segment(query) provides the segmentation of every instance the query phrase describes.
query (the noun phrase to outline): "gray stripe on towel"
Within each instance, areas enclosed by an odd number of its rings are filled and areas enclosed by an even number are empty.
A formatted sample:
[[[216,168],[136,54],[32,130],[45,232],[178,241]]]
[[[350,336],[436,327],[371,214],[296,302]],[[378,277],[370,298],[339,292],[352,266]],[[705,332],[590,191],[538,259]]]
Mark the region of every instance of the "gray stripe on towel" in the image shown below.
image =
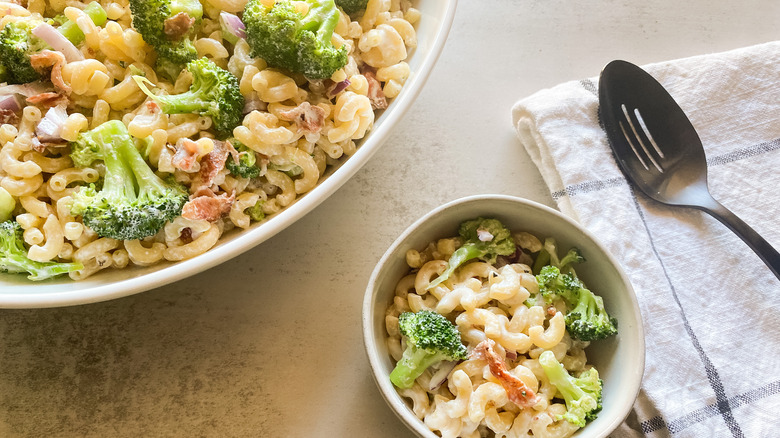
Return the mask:
[[[663,274],[668,284],[674,300],[680,312],[680,316],[684,327],[689,336],[694,347],[701,360],[711,387],[716,397],[715,411],[720,413],[734,438],[743,438],[744,435],[739,425],[734,418],[724,387],[717,370],[704,350],[690,324],[675,287],[667,271],[662,258],[658,252],[650,229],[633,187],[630,187],[632,200],[649,239],[652,251],[661,266]],[[665,423],[662,418],[662,424],[666,425],[671,433],[679,432],[678,427]]]

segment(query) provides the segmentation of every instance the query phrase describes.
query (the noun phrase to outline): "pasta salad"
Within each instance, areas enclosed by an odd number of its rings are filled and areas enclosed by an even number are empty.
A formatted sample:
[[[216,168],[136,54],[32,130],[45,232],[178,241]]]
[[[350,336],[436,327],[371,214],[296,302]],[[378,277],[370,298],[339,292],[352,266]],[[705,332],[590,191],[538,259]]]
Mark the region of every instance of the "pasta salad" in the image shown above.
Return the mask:
[[[590,291],[575,274],[575,265],[585,259],[576,247],[559,257],[555,238],[540,239],[525,231],[509,231],[499,220],[480,217],[462,222],[458,235],[431,242],[422,250],[411,249],[405,255],[410,271],[397,284],[393,301],[385,315],[388,349],[396,365],[389,377],[400,395],[406,399],[415,415],[432,431],[443,437],[568,437],[594,419],[601,409],[602,382],[597,371],[588,361],[585,348],[593,341],[607,338],[617,334],[617,321],[608,315],[600,296]]]
[[[328,167],[352,155],[380,112],[398,95],[410,73],[406,54],[417,45],[415,26],[422,14],[407,0],[103,0],[87,2],[72,0],[1,0],[0,11],[0,271],[24,274],[34,281],[64,275],[79,281],[101,270],[187,259],[209,251],[230,228],[244,229],[280,211],[316,186]]]

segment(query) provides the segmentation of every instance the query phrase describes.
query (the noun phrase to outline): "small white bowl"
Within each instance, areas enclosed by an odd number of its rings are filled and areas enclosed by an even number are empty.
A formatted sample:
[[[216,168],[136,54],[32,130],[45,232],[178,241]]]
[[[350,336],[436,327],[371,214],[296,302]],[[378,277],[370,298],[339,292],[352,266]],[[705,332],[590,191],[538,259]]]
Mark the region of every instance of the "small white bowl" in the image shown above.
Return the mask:
[[[605,249],[590,232],[558,211],[534,202],[514,197],[499,195],[477,195],[456,200],[435,209],[411,225],[390,247],[374,269],[367,287],[362,311],[364,343],[375,381],[389,406],[401,420],[420,437],[437,438],[414,414],[409,405],[397,392],[388,377],[395,365],[388,351],[384,321],[385,311],[392,301],[396,284],[408,270],[404,254],[410,249],[422,249],[428,243],[437,239],[456,235],[458,226],[463,221],[480,216],[498,218],[511,230],[527,231],[541,237],[554,237],[562,248],[577,246],[583,253],[587,261],[577,267],[577,273],[589,288],[601,295],[610,314],[618,320],[619,335],[606,340],[595,342],[587,349],[589,363],[595,364],[604,382],[603,393],[603,409],[596,419],[575,434],[577,438],[606,436],[626,418],[638,394],[644,369],[645,353],[643,326],[637,301],[632,287],[617,261]]]
[[[277,234],[315,208],[353,176],[381,146],[420,93],[444,46],[454,17],[457,0],[417,0],[412,2],[421,14],[421,18],[417,26],[417,47],[411,52],[407,61],[412,73],[401,92],[377,118],[371,131],[365,136],[355,154],[328,169],[314,189],[300,197],[289,206],[265,221],[253,224],[246,230],[234,229],[222,236],[216,246],[205,253],[188,260],[175,263],[162,263],[147,267],[138,267],[105,270],[81,281],[72,281],[67,276],[41,282],[28,281],[24,275],[7,275],[0,273],[0,308],[39,308],[75,305],[109,300],[156,288],[204,271],[243,253]]]

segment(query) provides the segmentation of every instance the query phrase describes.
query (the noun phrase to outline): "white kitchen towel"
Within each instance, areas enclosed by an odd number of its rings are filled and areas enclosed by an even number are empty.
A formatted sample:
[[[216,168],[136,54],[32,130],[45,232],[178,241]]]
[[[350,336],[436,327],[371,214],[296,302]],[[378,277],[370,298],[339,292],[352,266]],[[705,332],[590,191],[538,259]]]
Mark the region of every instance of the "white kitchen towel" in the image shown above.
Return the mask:
[[[545,89],[517,102],[511,115],[520,140],[540,170],[559,209],[591,230],[622,264],[637,293],[646,334],[646,365],[641,392],[628,418],[615,433],[614,437],[767,437],[780,436],[780,281],[738,237],[715,219],[697,210],[659,205],[629,186],[614,160],[598,118],[598,77]],[[642,66],[665,86],[690,118],[703,142],[709,166],[709,183],[713,196],[754,228],[776,248],[780,248],[780,68],[780,41],[742,49]]]

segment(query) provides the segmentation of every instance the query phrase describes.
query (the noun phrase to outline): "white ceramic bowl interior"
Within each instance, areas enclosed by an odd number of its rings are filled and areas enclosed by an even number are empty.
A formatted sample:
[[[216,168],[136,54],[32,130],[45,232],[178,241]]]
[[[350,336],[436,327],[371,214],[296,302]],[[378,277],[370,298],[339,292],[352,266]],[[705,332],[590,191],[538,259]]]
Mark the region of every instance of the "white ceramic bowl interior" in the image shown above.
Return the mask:
[[[298,199],[286,209],[263,222],[255,224],[245,231],[235,230],[224,235],[216,246],[204,254],[188,260],[176,263],[165,263],[148,267],[134,267],[117,270],[109,269],[79,282],[72,281],[66,277],[42,282],[31,282],[22,275],[0,274],[0,308],[32,308],[66,306],[108,300],[144,291],[173,282],[213,267],[250,249],[278,233],[313,209],[333,193],[361,168],[386,140],[392,129],[411,106],[420,92],[443,48],[454,17],[457,0],[416,0],[415,5],[422,15],[417,27],[418,46],[410,54],[408,61],[412,73],[401,92],[390,105],[376,120],[374,126],[353,156],[330,168],[315,188]]]
[[[601,246],[593,235],[569,218],[550,208],[528,200],[500,195],[477,195],[456,200],[437,208],[414,223],[394,242],[381,259],[373,272],[367,287],[363,308],[364,343],[374,378],[385,400],[398,417],[420,437],[437,438],[412,412],[409,405],[396,391],[388,377],[394,366],[385,341],[387,336],[384,326],[385,311],[392,301],[396,284],[408,271],[404,254],[410,249],[421,250],[428,243],[437,239],[457,235],[458,225],[463,221],[480,216],[497,218],[512,230],[530,232],[540,237],[555,237],[561,249],[576,246],[581,249],[587,261],[577,266],[577,273],[589,288],[602,296],[609,313],[618,319],[619,332],[616,337],[592,343],[586,351],[590,362],[596,366],[604,382],[603,393],[603,409],[598,418],[576,433],[577,437],[604,437],[621,423],[628,414],[638,393],[644,368],[645,353],[643,328],[638,305],[631,285],[616,260]]]

